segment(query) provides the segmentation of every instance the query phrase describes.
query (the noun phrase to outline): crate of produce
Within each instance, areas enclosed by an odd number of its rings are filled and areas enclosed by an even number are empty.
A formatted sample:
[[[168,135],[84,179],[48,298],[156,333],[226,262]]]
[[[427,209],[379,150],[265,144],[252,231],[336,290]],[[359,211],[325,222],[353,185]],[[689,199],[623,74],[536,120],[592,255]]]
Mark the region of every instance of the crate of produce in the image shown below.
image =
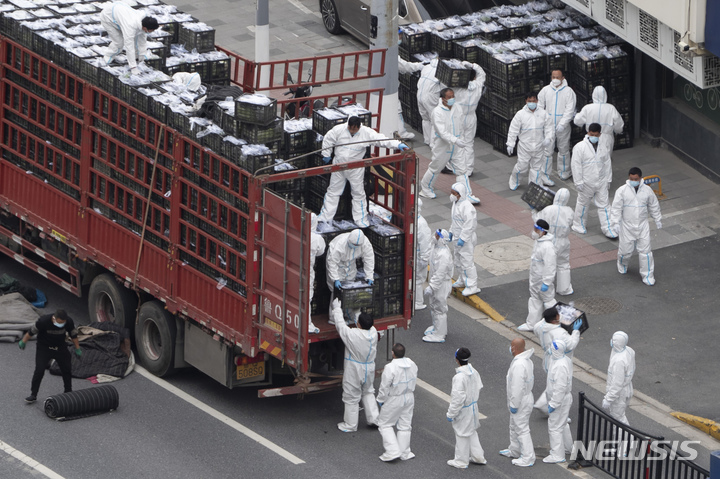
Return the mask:
[[[336,109],[344,114],[349,118],[354,116],[359,118],[363,126],[372,127],[372,113],[359,103],[340,106],[337,106]]]
[[[376,301],[373,307],[380,312],[378,317],[383,318],[402,314],[403,304],[403,295],[395,295],[393,296],[388,296],[380,298]]]
[[[283,135],[283,151],[285,156],[290,157],[306,153],[310,151],[310,144],[311,146],[310,138],[313,133],[312,130],[287,131],[287,125],[291,120],[285,122],[286,128]]]
[[[245,94],[235,99],[235,119],[245,123],[260,125],[264,126],[270,124],[276,120],[277,116],[277,101],[262,94]]]
[[[492,121],[492,117],[493,115],[492,110],[489,104],[484,102],[487,98],[487,93],[481,101],[476,111],[478,121],[489,125]]]
[[[395,275],[383,275],[376,279],[375,282],[378,286],[378,291],[380,296],[400,295],[403,291],[403,286],[404,278],[403,274],[399,274]]]
[[[623,149],[632,148],[634,140],[633,133],[628,129],[623,133],[619,135],[615,135],[614,150],[619,150]]]
[[[165,20],[159,21],[159,28],[155,31],[161,31],[167,33],[169,40],[164,40],[165,36],[160,34],[154,35],[150,35],[150,37],[157,41],[158,38],[163,38],[162,42],[168,41],[168,48],[172,44],[177,44],[179,37],[179,31],[178,22],[171,19],[166,21]]]
[[[622,75],[624,76],[611,77],[607,77],[603,86],[604,86],[610,98],[626,96],[631,95],[633,90],[633,83],[630,75]]]
[[[456,31],[451,29],[452,30],[447,30],[433,33],[431,37],[431,50],[443,58],[448,58],[453,56],[454,50],[454,42],[458,40],[463,40],[467,38],[467,34],[460,34]]]
[[[430,51],[431,35],[429,31],[417,31],[413,30],[412,25],[402,27],[402,34],[401,45],[407,50],[410,55],[417,53],[422,53]]]
[[[444,59],[439,62],[438,65],[435,76],[444,84],[451,88],[466,88],[470,82],[475,78],[475,70],[466,68],[459,60],[451,59]]]
[[[461,60],[479,64],[479,44],[487,43],[487,40],[476,38],[471,39],[454,41],[453,49],[455,58]]]
[[[491,144],[495,150],[501,152],[503,155],[508,156],[507,151],[507,133],[504,133],[493,130],[491,133]]]
[[[403,272],[403,262],[401,257],[396,254],[384,255],[376,251],[375,252],[375,272],[381,275],[395,275]]]
[[[590,58],[587,56],[581,56],[576,53],[572,53],[569,58],[569,70],[572,72],[585,78],[598,78],[606,75],[607,67],[607,59],[603,57],[597,58]]]
[[[241,122],[240,133],[240,137],[244,140],[251,144],[264,144],[282,140],[284,130],[283,127],[283,118],[277,118],[267,126]]]
[[[568,83],[577,95],[584,97],[591,98],[594,88],[598,86],[605,86],[606,81],[606,77],[598,77],[586,78],[576,74],[568,74]]]
[[[323,197],[329,185],[330,177],[330,174],[325,174],[321,175],[311,176],[307,177],[307,185],[308,191],[312,192]]]
[[[179,24],[178,43],[184,45],[186,50],[191,51],[194,49],[199,53],[209,52],[215,50],[215,30],[206,24],[201,22],[185,22]]]
[[[411,56],[408,50],[401,44],[398,48],[398,54],[401,59],[408,62],[411,62]]]
[[[493,55],[488,64],[490,75],[495,77],[502,81],[509,81],[526,78],[527,76],[527,61],[515,53],[508,52]]]
[[[492,123],[491,125],[493,130],[502,133],[506,136],[512,119],[508,119],[499,115],[495,114],[492,118]]]
[[[516,98],[525,95],[530,91],[534,91],[538,92],[544,85],[544,80],[541,78],[537,78],[521,79],[506,81],[491,75],[488,79],[488,84],[490,91],[494,94],[504,98]]]
[[[489,22],[483,25],[483,30],[479,35],[483,38],[492,43],[504,41],[509,39],[510,37],[509,31],[500,25],[495,22]]]
[[[526,100],[525,95],[519,96],[515,98],[508,99],[491,93],[492,94],[487,95],[491,109],[494,113],[507,118],[513,118],[515,114],[525,106]]]
[[[489,144],[493,143],[492,142],[492,126],[488,123],[482,122],[478,122],[476,130],[476,137]]]
[[[532,181],[528,188],[522,196],[521,199],[533,208],[539,211],[552,204],[556,193],[548,188],[538,185]]]
[[[384,255],[397,254],[403,251],[404,241],[404,233],[398,228],[392,225],[384,223],[381,223],[376,225],[370,226],[367,236],[371,243],[375,252]]]
[[[148,39],[157,42],[161,42],[165,47],[168,52],[172,43],[173,37],[173,32],[167,31],[161,27],[154,31],[148,34]]]
[[[341,281],[341,288],[335,290],[335,297],[340,299],[343,309],[359,309],[365,307],[373,307],[373,287],[365,281]]]
[[[330,130],[337,125],[342,124],[347,122],[348,116],[341,111],[331,108],[325,108],[318,110],[314,110],[312,120],[313,130],[317,133],[324,136]]]
[[[579,319],[582,321],[579,331],[581,335],[589,328],[589,324],[586,313],[578,309],[571,305],[563,303],[558,301],[555,306],[557,309],[560,316],[560,326],[572,335],[574,322]]]
[[[207,81],[212,82],[218,82],[229,81],[230,77],[230,58],[224,58],[222,59],[215,59],[209,61]]]

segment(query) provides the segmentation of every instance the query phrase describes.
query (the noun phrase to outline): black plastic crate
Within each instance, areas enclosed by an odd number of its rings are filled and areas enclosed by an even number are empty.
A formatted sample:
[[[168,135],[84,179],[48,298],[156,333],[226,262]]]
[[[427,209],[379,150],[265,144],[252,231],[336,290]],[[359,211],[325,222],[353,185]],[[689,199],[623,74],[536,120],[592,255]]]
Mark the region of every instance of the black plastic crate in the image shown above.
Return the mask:
[[[439,57],[446,58],[452,57],[454,52],[454,42],[458,39],[449,38],[447,39],[440,36],[435,31],[431,37],[431,50],[437,53]]]
[[[266,126],[248,123],[241,123],[240,132],[240,137],[244,140],[251,144],[266,144],[281,140],[284,132],[284,120],[280,118],[276,118],[273,122]]]
[[[476,137],[489,144],[493,143],[492,142],[492,127],[490,124],[483,122],[478,122],[476,130]]]
[[[317,195],[324,196],[325,192],[326,192],[329,185],[330,177],[329,173],[324,175],[320,175],[307,177],[307,185],[308,191],[315,193]]]
[[[403,266],[402,257],[397,254],[383,255],[376,251],[375,254],[375,271],[382,276],[387,275],[394,275],[403,273]]]
[[[215,30],[211,28],[209,30],[201,31],[194,31],[187,28],[188,23],[179,23],[178,43],[183,44],[185,48],[189,51],[196,49],[198,53],[203,53],[213,51],[215,48]]]
[[[339,290],[335,289],[335,297],[340,299],[343,309],[357,309],[365,307],[372,307],[374,298],[372,286],[367,284],[362,285],[355,282],[347,282],[341,281],[342,286]],[[357,286],[348,286],[348,284],[352,285],[357,284]]]
[[[214,82],[229,81],[230,77],[230,58],[224,59],[213,60],[209,62],[209,69],[207,79],[207,81]]]
[[[177,44],[179,36],[179,27],[177,21],[172,20],[168,22],[159,22],[159,30],[169,33],[169,41],[168,48],[170,44]],[[158,40],[158,38],[165,38],[159,35],[151,37],[156,41],[167,41],[165,40]]]
[[[633,83],[630,75],[621,75],[623,76],[611,77],[606,78],[604,86],[610,98],[628,96],[633,93]]]
[[[167,123],[167,118],[169,109],[167,105],[155,100],[151,97],[148,102],[148,113],[156,119],[163,123]]]
[[[435,75],[442,83],[451,88],[463,88],[467,87],[469,82],[473,80],[475,76],[475,70],[462,68],[458,69],[452,68],[445,60],[440,60]]]
[[[512,119],[508,119],[499,115],[495,114],[492,118],[492,130],[496,131],[506,136]]]
[[[493,130],[491,133],[491,142],[490,142],[495,150],[500,152],[506,156],[511,156],[507,154],[507,133],[503,134],[502,132],[498,132]]]
[[[492,117],[493,115],[491,107],[489,104],[483,102],[478,105],[478,107],[476,111],[478,122],[489,124],[492,122]],[[488,94],[482,98],[486,100]]]
[[[586,313],[574,307],[558,301],[555,307],[562,312],[560,315],[560,326],[570,334],[572,334],[574,322],[579,318],[582,322],[579,331],[581,335],[589,328],[589,324]]]
[[[403,288],[404,278],[403,274],[398,274],[396,275],[385,275],[380,277],[375,280],[378,287],[379,296],[384,296],[399,295],[403,293]]]
[[[283,150],[285,155],[289,157],[309,152],[311,145],[311,137],[314,133],[310,130],[292,132],[284,131],[283,138]]]
[[[270,124],[277,119],[277,100],[268,98],[271,102],[266,105],[253,103],[243,100],[259,95],[252,95],[248,94],[240,97],[235,100],[235,119],[242,122],[247,123],[265,126]]]
[[[539,91],[544,85],[544,80],[540,78],[519,79],[507,81],[493,76],[488,77],[489,90],[494,94],[504,98],[516,98],[526,94],[531,91]]]
[[[498,42],[510,39],[510,35],[508,30],[503,28],[504,29],[488,32],[482,32],[478,35],[492,43]]]
[[[526,100],[525,95],[524,95],[509,99],[493,94],[488,95],[489,103],[493,113],[497,114],[506,118],[513,118],[515,114],[525,106]]]
[[[591,98],[594,88],[598,86],[605,86],[606,78],[604,77],[599,77],[585,78],[576,74],[570,74],[568,77],[568,83],[575,92],[580,95],[586,97]]]
[[[400,315],[403,311],[403,299],[402,295],[395,295],[393,296],[387,296],[378,299],[373,306],[377,310],[381,311],[379,317],[383,318],[386,317]]]
[[[564,72],[568,71],[568,53],[561,53],[559,54],[547,55],[547,72],[548,74],[555,70],[561,70]]]
[[[585,60],[576,54],[572,53],[569,57],[569,70],[572,72],[585,78],[598,78],[606,75],[607,67],[607,58],[600,58],[592,60]]]
[[[235,154],[232,154],[233,158],[229,157],[232,155],[226,155],[228,158],[242,168],[251,173],[254,173],[258,170],[275,164],[275,154],[253,155],[243,155],[238,159],[234,158]],[[225,151],[228,151],[228,146],[233,144],[229,142],[225,142],[224,147]],[[264,172],[269,173],[269,169]]]
[[[404,248],[404,233],[397,227],[383,223],[378,225],[371,226],[367,231],[367,235],[375,251],[383,255],[398,254],[402,252]]]
[[[430,51],[431,36],[430,32],[420,32],[414,33],[403,30],[401,44],[407,50],[410,55],[417,53],[422,53]]]
[[[617,57],[607,58],[607,74],[610,76],[626,75],[626,74],[630,73],[630,59],[629,55],[625,54]]]
[[[370,128],[372,127],[372,112],[366,109],[359,104],[349,104],[351,105],[338,106],[334,108],[336,109],[349,117],[354,116],[360,118],[361,124]]]
[[[546,187],[540,186],[533,182],[531,182],[528,188],[521,197],[521,199],[533,208],[539,211],[552,204],[556,193]]]
[[[527,60],[518,57],[517,61],[505,63],[493,57],[491,57],[488,64],[490,75],[495,77],[502,81],[509,81],[526,78],[528,75],[528,65]]]
[[[632,131],[625,131],[623,134],[615,136],[614,150],[619,150],[633,147],[634,139]]]
[[[323,136],[334,127],[337,125],[342,124],[347,122],[348,118],[344,113],[343,116],[339,118],[330,119],[323,116],[323,112],[331,109],[323,109],[321,110],[314,110],[312,120],[313,130]],[[337,114],[338,111],[333,109],[333,114]]]
[[[472,42],[468,45],[463,45],[463,43],[468,43],[464,41],[455,41],[453,47],[454,57],[460,60],[467,61],[474,63],[478,63],[479,57],[479,49],[478,45]]]

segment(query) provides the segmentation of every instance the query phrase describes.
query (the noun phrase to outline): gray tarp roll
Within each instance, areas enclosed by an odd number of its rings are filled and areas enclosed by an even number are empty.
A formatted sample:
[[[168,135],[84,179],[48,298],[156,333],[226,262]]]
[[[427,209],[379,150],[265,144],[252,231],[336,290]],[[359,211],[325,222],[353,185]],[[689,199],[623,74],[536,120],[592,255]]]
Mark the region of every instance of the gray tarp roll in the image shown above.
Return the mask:
[[[51,396],[46,399],[44,405],[44,410],[48,417],[60,420],[69,420],[99,414],[117,409],[119,405],[119,394],[115,387],[111,385],[104,385]]]

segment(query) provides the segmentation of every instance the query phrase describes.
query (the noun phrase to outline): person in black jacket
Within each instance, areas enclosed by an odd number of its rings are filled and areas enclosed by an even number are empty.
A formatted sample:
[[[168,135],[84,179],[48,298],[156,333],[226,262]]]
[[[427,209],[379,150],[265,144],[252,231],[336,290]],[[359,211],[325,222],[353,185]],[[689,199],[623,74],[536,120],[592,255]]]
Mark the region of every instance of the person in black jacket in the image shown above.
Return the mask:
[[[24,399],[30,404],[36,401],[40,385],[50,360],[55,358],[61,371],[64,385],[64,392],[72,392],[71,357],[65,342],[67,334],[75,345],[75,354],[80,357],[82,352],[77,338],[78,334],[73,321],[64,310],[58,309],[55,313],[41,316],[32,328],[27,332],[19,343],[20,350],[24,350],[27,342],[34,335],[38,336],[36,352],[36,363],[31,385],[31,395]]]

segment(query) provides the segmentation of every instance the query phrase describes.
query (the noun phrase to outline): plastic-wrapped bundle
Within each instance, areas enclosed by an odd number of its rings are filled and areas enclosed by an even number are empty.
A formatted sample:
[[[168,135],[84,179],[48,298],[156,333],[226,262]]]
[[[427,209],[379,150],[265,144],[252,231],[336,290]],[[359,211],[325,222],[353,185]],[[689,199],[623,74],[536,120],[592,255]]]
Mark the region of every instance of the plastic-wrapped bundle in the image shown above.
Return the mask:
[[[587,40],[593,38],[597,38],[598,34],[596,30],[591,28],[585,28],[582,27],[571,30],[571,34],[578,40]]]
[[[85,46],[100,45],[106,45],[110,42],[108,37],[104,37],[97,35],[85,35],[76,39]]]
[[[549,31],[548,36],[556,42],[559,43],[565,43],[573,41],[574,39],[573,35],[569,32],[561,31],[555,31],[550,33]]]
[[[527,43],[537,48],[548,45],[551,45],[553,42],[549,37],[541,35],[532,37],[528,37],[526,40]]]
[[[563,20],[567,18],[567,14],[565,11],[561,10],[550,10],[544,14],[544,19],[545,17],[548,21],[555,20]]]
[[[247,144],[242,146],[242,154],[245,156],[252,156],[267,155],[273,153],[267,146],[259,144],[249,145]]]
[[[527,4],[528,8],[534,11],[539,13],[543,13],[547,12],[553,8],[550,4],[543,0],[535,0]]]
[[[34,2],[27,0],[9,0],[9,3],[20,9],[33,9],[37,7],[37,6]]]
[[[50,18],[55,16],[55,13],[45,8],[41,8],[33,10],[32,14],[37,18],[43,19],[44,18]]]
[[[111,385],[104,385],[51,396],[46,399],[44,403],[44,411],[48,417],[58,420],[68,420],[81,418],[99,414],[115,410],[119,407],[119,395],[117,390]]]
[[[285,121],[284,126],[284,130],[289,133],[292,133],[309,130],[312,130],[312,120],[309,118],[301,118],[299,119],[293,119]]]
[[[426,64],[430,63],[433,59],[438,58],[438,56],[436,52],[427,52],[423,53],[417,53],[413,55],[413,57],[416,61],[421,63]]]
[[[265,106],[272,104],[272,99],[264,95],[258,94],[244,94],[237,99],[237,101],[243,103],[247,103]]]
[[[559,20],[550,20],[548,21],[540,22],[533,24],[531,29],[531,33],[543,33],[548,34],[555,31],[560,30]]]
[[[75,8],[74,6],[65,6],[65,7],[57,5],[48,5],[47,9],[48,8],[53,11],[60,15],[71,15],[79,13]]]
[[[517,39],[514,39],[503,42],[506,48],[511,51],[516,51],[525,49],[529,47],[529,46],[528,42]]]
[[[76,5],[75,4],[75,9],[80,13],[94,13],[99,11],[99,9],[93,5],[91,4],[86,4],[80,3]]]
[[[183,24],[183,28],[185,28],[194,32],[200,32],[213,31],[214,29],[206,24],[202,22],[187,22]]]
[[[9,12],[4,14],[5,17],[10,18],[17,21],[21,21],[36,20],[35,16],[29,12],[25,10],[14,10],[16,11]]]
[[[562,29],[574,29],[579,27],[580,26],[578,22],[573,19],[569,17],[564,19],[558,20],[559,24]]]
[[[443,20],[445,25],[449,28],[454,28],[459,27],[465,25],[465,23],[461,17],[457,15],[447,17]]]

